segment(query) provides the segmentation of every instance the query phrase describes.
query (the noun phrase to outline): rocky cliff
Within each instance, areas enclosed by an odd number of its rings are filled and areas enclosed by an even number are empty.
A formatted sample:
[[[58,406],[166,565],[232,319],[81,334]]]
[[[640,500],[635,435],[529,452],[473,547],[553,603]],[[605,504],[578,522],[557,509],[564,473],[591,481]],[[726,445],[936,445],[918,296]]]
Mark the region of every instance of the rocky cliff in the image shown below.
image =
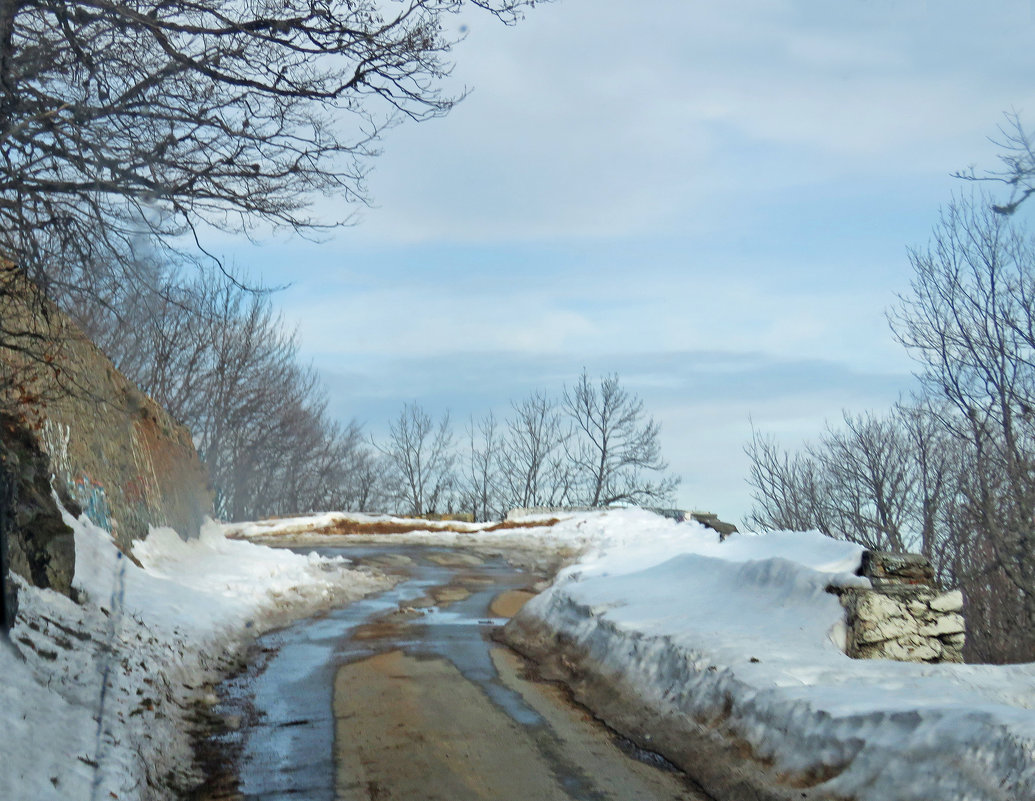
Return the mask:
[[[172,526],[184,537],[196,536],[204,516],[212,511],[206,475],[187,430],[117,371],[111,361],[62,314],[12,268],[0,268],[0,475],[0,483],[11,487],[5,510],[0,510],[0,529],[7,528],[6,559],[11,570],[35,584],[69,592],[73,562],[71,538],[51,497],[51,486],[70,512],[86,514],[96,523],[110,530],[120,548],[128,552],[132,540],[146,536],[149,526]]]

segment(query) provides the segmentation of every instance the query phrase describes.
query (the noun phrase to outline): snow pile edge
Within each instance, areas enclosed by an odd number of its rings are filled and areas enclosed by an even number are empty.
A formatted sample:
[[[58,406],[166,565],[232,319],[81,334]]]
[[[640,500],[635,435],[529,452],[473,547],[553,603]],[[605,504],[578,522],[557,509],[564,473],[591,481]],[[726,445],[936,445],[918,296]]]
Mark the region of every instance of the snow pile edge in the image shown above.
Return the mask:
[[[65,517],[75,534],[77,603],[60,594],[19,583],[19,613],[8,640],[0,637],[0,707],[7,730],[0,739],[0,799],[170,799],[197,784],[189,732],[199,704],[214,703],[210,685],[232,666],[243,645],[262,632],[327,607],[339,605],[390,585],[390,579],[348,567],[344,560],[307,556],[226,539],[216,524],[208,524],[198,539],[184,541],[170,529],[153,529],[147,540],[135,542],[133,561],[116,548],[109,533],[82,518]]]
[[[553,587],[531,601],[504,631],[508,643],[541,663],[546,676],[567,682],[578,699],[614,728],[682,767],[717,799],[907,801],[953,798],[959,801],[1014,801],[1035,797],[1035,666],[922,665],[848,659],[838,648],[841,609],[825,586],[861,581],[840,567],[807,557],[828,547],[813,535],[740,536],[731,543],[726,560],[721,546],[689,532],[681,547],[665,541],[661,553],[635,531],[640,521],[627,519],[628,535],[608,543],[559,575]]]

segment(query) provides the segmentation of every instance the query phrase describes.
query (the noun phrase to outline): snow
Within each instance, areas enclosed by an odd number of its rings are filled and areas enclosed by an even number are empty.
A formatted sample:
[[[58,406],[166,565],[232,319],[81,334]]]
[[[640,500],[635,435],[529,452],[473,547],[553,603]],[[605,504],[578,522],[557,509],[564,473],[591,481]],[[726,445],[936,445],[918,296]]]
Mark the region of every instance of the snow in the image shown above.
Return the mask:
[[[677,523],[640,509],[571,514],[552,527],[459,533],[411,520],[427,529],[389,536],[392,541],[460,546],[565,550],[578,556],[545,591],[528,602],[518,617],[543,624],[597,657],[601,671],[638,690],[648,719],[674,714],[722,723],[727,736],[748,743],[759,762],[771,761],[771,775],[810,786],[809,794],[863,801],[927,801],[931,799],[1025,801],[1035,800],[1035,664],[1006,666],[901,663],[884,660],[853,660],[844,655],[844,611],[829,586],[869,586],[868,580],[856,575],[863,548],[812,532],[736,534],[720,542],[716,533],[696,523]],[[305,521],[292,521],[291,531],[305,531]]]
[[[245,633],[254,634],[325,606],[343,603],[388,585],[387,580],[363,571],[349,570],[343,560],[329,560],[227,539],[219,526],[210,522],[197,540],[184,541],[170,529],[155,529],[132,549],[139,566],[116,550],[109,534],[85,519],[65,518],[75,533],[76,561],[74,585],[82,597],[80,605],[57,593],[19,584],[19,616],[8,640],[0,636],[0,717],[5,729],[0,741],[0,799],[128,799],[172,797],[167,775],[182,786],[190,785],[190,742],[185,732],[192,708],[244,640]]]
[[[7,643],[0,638],[0,718],[7,728],[0,742],[0,799],[153,798],[166,770],[188,785],[189,744],[182,730],[185,717],[246,633],[259,631],[324,604],[339,603],[383,586],[383,580],[349,569],[344,562],[255,545],[249,536],[333,546],[338,538],[315,532],[347,519],[411,524],[415,532],[344,539],[565,553],[572,561],[545,591],[528,602],[516,620],[543,624],[597,659],[601,670],[638,690],[646,720],[679,714],[706,723],[749,746],[753,755],[784,781],[808,786],[809,795],[872,801],[1035,800],[1035,666],[933,665],[850,659],[843,654],[843,610],[828,586],[866,586],[857,574],[861,548],[811,533],[737,534],[720,543],[716,534],[695,523],[677,523],[637,509],[567,515],[558,524],[485,532],[485,526],[336,514],[204,529],[201,539],[185,542],[169,530],[156,530],[132,552],[139,565],[119,555],[107,534],[84,520],[74,521],[77,554],[76,585],[85,596],[82,605],[50,592],[22,586],[20,618]]]
[[[230,537],[249,539],[298,535],[308,536],[315,532],[331,530],[336,526],[345,523],[356,523],[360,526],[381,523],[396,523],[415,526],[422,530],[433,531],[455,530],[475,533],[493,525],[493,523],[471,523],[453,520],[435,520],[408,518],[384,514],[374,514],[351,512],[329,512],[320,514],[227,524],[224,527],[224,533]]]
[[[550,530],[555,538],[594,542],[576,564],[561,572],[551,588],[528,602],[521,614],[563,634],[599,659],[601,669],[638,688],[651,715],[682,714],[703,722],[724,719],[724,732],[749,744],[758,760],[772,760],[772,773],[790,780],[832,775],[812,791],[840,798],[880,801],[940,799],[1035,799],[1035,665],[998,666],[900,663],[881,660],[851,660],[843,654],[843,610],[827,586],[866,586],[867,580],[855,575],[862,548],[813,533],[735,534],[720,544],[715,533],[695,524],[678,524],[629,510],[568,520]]]

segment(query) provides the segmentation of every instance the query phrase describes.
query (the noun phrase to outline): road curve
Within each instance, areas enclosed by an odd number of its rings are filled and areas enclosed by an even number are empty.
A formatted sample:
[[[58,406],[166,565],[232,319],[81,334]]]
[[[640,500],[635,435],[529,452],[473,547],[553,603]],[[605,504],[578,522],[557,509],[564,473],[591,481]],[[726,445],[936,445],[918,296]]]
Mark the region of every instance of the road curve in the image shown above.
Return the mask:
[[[492,633],[528,599],[538,576],[469,553],[416,546],[326,550],[399,573],[406,579],[377,602],[312,622],[314,635],[307,636],[306,621],[260,645],[276,653],[254,680],[259,691],[236,759],[243,772],[235,792],[215,797],[269,801],[298,797],[344,801],[699,801],[707,800],[683,774],[631,746],[573,703],[559,685],[534,680],[535,666],[492,640]],[[291,684],[290,695],[309,705],[300,719],[277,693],[278,674]],[[273,746],[283,732],[290,732],[292,745]],[[250,690],[239,682],[234,691],[239,698]],[[331,706],[324,715],[316,706]],[[331,622],[341,630],[332,635]],[[333,753],[317,754],[325,746]]]

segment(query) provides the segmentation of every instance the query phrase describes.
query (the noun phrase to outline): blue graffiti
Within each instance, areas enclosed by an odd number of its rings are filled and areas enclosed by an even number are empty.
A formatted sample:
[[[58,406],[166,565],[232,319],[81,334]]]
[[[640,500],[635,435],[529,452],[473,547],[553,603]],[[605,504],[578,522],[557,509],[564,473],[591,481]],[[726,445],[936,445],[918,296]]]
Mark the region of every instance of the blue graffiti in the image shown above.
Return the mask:
[[[91,522],[104,529],[111,531],[112,523],[110,511],[104,488],[103,486],[93,481],[85,474],[71,483],[71,494]]]

